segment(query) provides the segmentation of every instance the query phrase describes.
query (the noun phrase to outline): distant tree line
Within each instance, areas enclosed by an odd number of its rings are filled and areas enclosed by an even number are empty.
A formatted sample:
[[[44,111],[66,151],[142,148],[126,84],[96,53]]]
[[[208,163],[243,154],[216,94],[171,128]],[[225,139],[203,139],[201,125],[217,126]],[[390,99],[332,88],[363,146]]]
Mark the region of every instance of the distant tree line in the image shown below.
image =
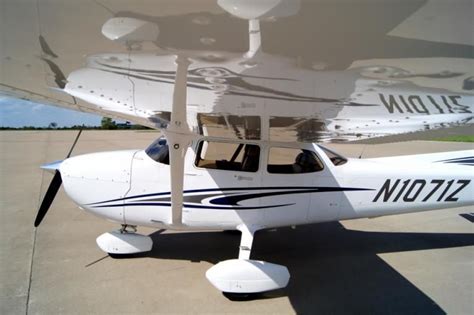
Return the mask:
[[[59,127],[55,128],[45,127],[25,126],[21,127],[6,127],[0,126],[0,130],[77,130],[81,129],[86,130],[102,130],[101,126],[92,126],[72,125],[74,126],[66,127]]]
[[[52,122],[46,127],[25,126],[21,127],[6,127],[0,126],[0,130],[76,130],[80,129],[87,130],[139,130],[151,129],[144,126],[132,124],[129,122],[122,123],[118,123],[111,119],[107,117],[103,117],[101,121],[101,126],[95,126],[75,125],[68,127],[58,127],[58,124],[56,122]]]

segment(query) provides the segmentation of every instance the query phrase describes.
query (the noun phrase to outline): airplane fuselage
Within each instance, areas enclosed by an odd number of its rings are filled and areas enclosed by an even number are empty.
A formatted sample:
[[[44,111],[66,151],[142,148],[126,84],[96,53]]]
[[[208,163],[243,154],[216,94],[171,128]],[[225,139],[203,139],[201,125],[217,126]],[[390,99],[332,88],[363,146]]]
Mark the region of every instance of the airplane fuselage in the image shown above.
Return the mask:
[[[265,227],[274,227],[388,215],[462,206],[474,203],[472,161],[473,151],[464,151],[372,159],[345,159],[316,144],[294,144],[270,142],[227,142],[223,140],[202,139],[193,141],[186,154],[183,199],[182,223],[186,228],[205,229],[235,229],[241,224]],[[97,215],[122,224],[167,228],[171,227],[171,197],[169,165],[162,156],[157,158],[147,149],[98,153],[79,156],[65,160],[60,167],[65,189],[69,196],[82,208]],[[301,157],[310,152],[318,163],[303,171],[297,163],[289,163],[293,155]],[[222,160],[205,159],[213,155],[223,156]],[[236,152],[224,152],[229,145],[236,148]],[[218,143],[220,152],[212,152],[214,143]],[[252,149],[255,155],[246,157]],[[236,154],[243,157],[239,163]]]

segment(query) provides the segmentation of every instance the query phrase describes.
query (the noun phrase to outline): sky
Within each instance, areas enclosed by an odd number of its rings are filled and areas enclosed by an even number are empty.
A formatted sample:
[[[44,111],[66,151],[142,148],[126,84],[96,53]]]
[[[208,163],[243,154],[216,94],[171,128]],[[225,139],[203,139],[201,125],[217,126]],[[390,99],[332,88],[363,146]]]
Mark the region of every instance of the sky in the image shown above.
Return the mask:
[[[99,126],[102,118],[101,116],[94,115],[61,108],[13,98],[2,96],[0,96],[0,127],[21,127],[25,126],[46,127],[52,122],[56,122],[59,127],[68,127],[74,125]]]

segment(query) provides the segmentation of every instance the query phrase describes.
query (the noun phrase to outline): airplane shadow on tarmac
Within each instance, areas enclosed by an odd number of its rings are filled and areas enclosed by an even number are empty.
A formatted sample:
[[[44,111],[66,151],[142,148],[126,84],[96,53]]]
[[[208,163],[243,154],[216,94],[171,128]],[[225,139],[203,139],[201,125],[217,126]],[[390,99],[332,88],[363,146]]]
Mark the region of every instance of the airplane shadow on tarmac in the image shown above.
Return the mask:
[[[339,222],[300,226],[295,230],[288,228],[261,231],[256,234],[252,251],[252,259],[262,260],[287,266],[291,275],[290,283],[287,288],[258,295],[259,299],[287,296],[297,314],[327,314],[358,313],[409,314],[418,313],[441,314],[445,313],[436,303],[380,258],[376,254],[386,253],[446,248],[474,245],[474,234],[466,233],[408,233],[386,232],[367,232],[345,229]],[[215,264],[221,261],[237,257],[241,233],[201,232],[163,234],[157,232],[150,235],[153,239],[155,245],[152,251],[135,257],[146,257],[210,262]]]

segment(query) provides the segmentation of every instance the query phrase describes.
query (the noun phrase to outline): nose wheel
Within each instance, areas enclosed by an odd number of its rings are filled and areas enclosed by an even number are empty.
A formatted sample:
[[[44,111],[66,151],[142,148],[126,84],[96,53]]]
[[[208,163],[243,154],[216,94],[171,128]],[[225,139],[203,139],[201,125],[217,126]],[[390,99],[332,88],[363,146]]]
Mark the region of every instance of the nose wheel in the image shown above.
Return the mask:
[[[96,241],[100,249],[107,253],[113,257],[118,257],[121,255],[127,255],[141,253],[151,251],[153,244],[151,237],[137,233],[137,229],[136,226],[123,224],[121,229],[114,231],[105,233],[99,236]]]

